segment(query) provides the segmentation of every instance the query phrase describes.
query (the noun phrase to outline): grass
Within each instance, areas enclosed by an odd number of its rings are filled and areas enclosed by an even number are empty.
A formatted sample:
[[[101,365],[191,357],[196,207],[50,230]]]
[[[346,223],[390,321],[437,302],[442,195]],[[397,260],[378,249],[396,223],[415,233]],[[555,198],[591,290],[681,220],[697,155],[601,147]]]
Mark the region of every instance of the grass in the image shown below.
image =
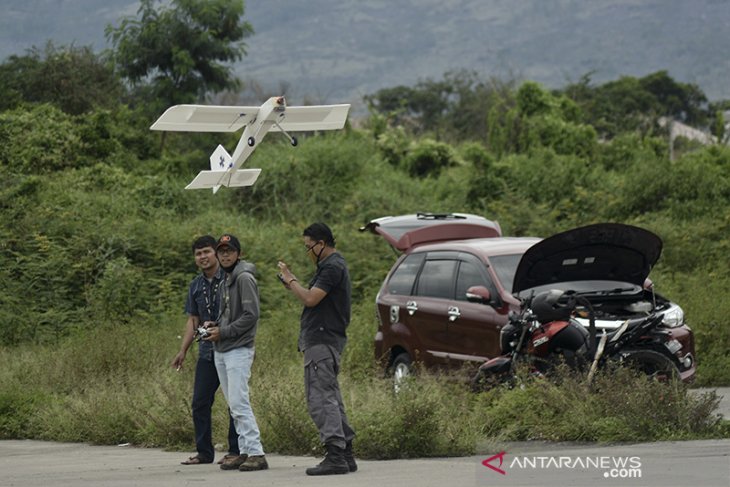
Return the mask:
[[[525,378],[519,387],[474,394],[455,377],[423,373],[395,395],[390,381],[371,368],[371,363],[352,359],[362,352],[354,345],[345,352],[341,384],[349,418],[358,435],[356,442],[359,457],[378,459],[476,454],[480,444],[527,440],[615,442],[695,439],[726,436],[729,427],[714,413],[719,399],[712,393],[691,395],[685,385],[656,383],[622,370],[612,374],[600,374],[592,387],[587,387],[583,378],[566,373],[558,383]],[[168,365],[178,348],[182,319],[161,315],[154,325],[133,328],[104,325],[81,333],[54,346],[30,345],[0,349],[0,361],[6,365],[0,373],[0,437],[86,442],[102,444],[130,443],[179,450],[193,450],[190,402],[196,353],[189,353],[184,368],[177,372]],[[290,311],[286,308],[262,320],[251,384],[251,398],[267,451],[288,454],[312,454],[320,451],[317,433],[307,413],[303,393],[303,375],[299,355],[295,350],[295,332],[285,333],[273,324]],[[225,401],[219,392],[214,409],[214,442],[225,444],[227,428]]]

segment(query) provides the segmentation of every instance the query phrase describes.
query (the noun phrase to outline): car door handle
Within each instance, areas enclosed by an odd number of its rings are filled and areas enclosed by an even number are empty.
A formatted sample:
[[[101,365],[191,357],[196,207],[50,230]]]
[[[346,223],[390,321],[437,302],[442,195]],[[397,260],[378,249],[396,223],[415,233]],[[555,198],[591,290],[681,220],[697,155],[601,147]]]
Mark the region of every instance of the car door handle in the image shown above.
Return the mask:
[[[409,301],[406,303],[406,307],[410,316],[411,316],[417,311],[418,307],[417,303],[414,301]]]
[[[448,311],[449,319],[450,322],[454,322],[457,318],[459,318],[461,314],[459,308],[457,307],[451,306],[453,307],[449,307]]]

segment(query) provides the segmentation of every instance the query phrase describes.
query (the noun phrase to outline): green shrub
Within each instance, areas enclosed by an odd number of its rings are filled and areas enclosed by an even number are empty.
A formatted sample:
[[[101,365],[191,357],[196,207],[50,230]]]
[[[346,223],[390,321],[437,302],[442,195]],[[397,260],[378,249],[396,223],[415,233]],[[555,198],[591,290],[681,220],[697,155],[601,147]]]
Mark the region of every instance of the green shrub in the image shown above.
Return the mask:
[[[455,164],[455,157],[451,147],[447,144],[428,139],[424,139],[414,144],[406,156],[404,164],[410,174],[417,177],[436,176],[444,169]]]
[[[83,141],[73,117],[49,104],[34,107],[29,110],[22,108],[0,113],[0,164],[12,167],[14,171],[30,174],[47,173],[81,165],[83,160],[81,156],[84,151]]]

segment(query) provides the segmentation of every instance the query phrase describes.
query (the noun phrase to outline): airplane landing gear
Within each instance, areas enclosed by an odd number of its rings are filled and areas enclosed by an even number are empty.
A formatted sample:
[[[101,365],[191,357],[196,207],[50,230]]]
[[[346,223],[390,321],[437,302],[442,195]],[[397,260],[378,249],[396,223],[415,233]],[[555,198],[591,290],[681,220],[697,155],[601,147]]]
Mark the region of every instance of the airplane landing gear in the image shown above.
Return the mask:
[[[298,141],[297,138],[292,136],[288,133],[280,126],[278,122],[274,122],[274,124],[279,130],[289,141],[294,148],[298,145]]]

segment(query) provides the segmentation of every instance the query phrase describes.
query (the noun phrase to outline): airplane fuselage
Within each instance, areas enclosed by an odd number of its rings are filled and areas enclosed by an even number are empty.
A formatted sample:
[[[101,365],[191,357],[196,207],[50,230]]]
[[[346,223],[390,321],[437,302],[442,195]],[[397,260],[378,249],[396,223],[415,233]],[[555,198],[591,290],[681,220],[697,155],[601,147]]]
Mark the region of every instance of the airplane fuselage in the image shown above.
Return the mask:
[[[228,170],[231,171],[238,169],[254,150],[258,144],[264,137],[274,124],[284,119],[286,107],[285,97],[270,97],[261,107],[258,113],[251,123],[247,124],[232,156],[233,166]]]

